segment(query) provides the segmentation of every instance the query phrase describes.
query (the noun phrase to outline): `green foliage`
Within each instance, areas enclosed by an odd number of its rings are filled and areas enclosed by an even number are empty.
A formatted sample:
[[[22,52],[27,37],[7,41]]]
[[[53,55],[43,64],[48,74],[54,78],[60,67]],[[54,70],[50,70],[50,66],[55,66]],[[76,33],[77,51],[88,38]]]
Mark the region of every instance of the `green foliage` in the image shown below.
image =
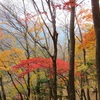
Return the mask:
[[[48,81],[48,79],[44,78],[40,79],[37,81],[41,84],[49,82]]]

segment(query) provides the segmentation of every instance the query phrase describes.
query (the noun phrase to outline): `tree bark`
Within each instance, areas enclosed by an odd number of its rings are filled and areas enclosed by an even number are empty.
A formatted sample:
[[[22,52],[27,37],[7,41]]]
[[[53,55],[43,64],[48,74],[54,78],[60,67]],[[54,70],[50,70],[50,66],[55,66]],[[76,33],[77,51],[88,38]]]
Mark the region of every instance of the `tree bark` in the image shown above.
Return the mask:
[[[69,100],[76,100],[75,94],[75,90],[74,79],[74,64],[75,50],[75,42],[74,29],[74,25],[75,11],[75,6],[71,6],[71,12],[70,25],[70,63],[69,76]],[[73,3],[75,3],[75,0],[73,0]]]
[[[99,99],[100,100],[100,13],[99,4],[99,0],[91,0],[92,8],[93,19],[95,32],[96,34],[96,65],[97,75],[98,85]]]

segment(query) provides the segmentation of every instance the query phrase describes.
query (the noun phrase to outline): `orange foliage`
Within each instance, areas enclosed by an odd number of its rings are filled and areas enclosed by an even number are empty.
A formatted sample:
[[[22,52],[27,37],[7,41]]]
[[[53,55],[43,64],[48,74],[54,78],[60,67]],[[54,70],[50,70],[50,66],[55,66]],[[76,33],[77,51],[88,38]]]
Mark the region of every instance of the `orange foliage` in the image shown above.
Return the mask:
[[[77,14],[77,17],[78,23],[83,30],[85,30],[89,27],[89,29],[92,25],[93,27],[92,20],[92,14],[90,9],[84,9],[80,10]],[[88,24],[88,27],[87,26]]]
[[[2,35],[2,31],[0,29],[0,35]]]
[[[84,35],[84,39],[80,46],[78,47],[83,49],[84,48],[89,48],[93,46],[95,46],[95,41],[96,43],[95,38],[95,32],[93,28],[92,30],[91,30],[87,33]]]

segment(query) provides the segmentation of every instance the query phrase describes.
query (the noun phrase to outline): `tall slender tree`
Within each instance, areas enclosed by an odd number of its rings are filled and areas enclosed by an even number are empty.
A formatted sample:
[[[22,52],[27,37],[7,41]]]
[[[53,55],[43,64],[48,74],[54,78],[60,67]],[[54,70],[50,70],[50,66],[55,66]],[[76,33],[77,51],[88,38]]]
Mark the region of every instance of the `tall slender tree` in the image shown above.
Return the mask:
[[[92,8],[93,19],[95,32],[96,34],[96,62],[97,74],[98,86],[99,96],[99,100],[100,98],[100,11],[99,4],[99,0],[91,0]]]
[[[75,13],[75,6],[72,6],[71,4],[71,11],[70,24],[70,63],[69,76],[69,100],[75,100],[75,91],[74,78],[74,64],[75,50],[75,36],[73,35],[75,35],[74,31],[74,27]],[[71,2],[71,3],[75,4],[75,0],[70,0]]]

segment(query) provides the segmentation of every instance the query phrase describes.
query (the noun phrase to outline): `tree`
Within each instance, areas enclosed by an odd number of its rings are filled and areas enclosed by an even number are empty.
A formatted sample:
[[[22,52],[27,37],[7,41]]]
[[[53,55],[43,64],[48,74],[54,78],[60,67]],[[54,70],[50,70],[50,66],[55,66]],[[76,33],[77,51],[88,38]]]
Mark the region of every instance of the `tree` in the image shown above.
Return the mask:
[[[69,75],[69,100],[76,100],[75,97],[76,99],[75,94],[75,90],[74,77],[74,70],[75,62],[74,64],[75,60],[74,61],[75,53],[75,39],[74,26],[75,10],[75,6],[72,6],[71,4],[71,11],[70,24],[70,62]],[[71,2],[75,4],[75,0],[70,0]]]
[[[22,77],[33,71],[37,71],[35,70],[40,69],[44,70],[45,73],[45,69],[47,73],[48,72],[47,76],[48,76],[47,79],[49,83],[52,83],[53,75],[53,63],[51,58],[46,58],[36,57],[38,58],[33,58],[26,60],[21,61],[20,64],[19,64],[15,66],[13,66],[13,70],[17,70],[21,68],[24,68],[26,70],[20,74],[19,73],[19,77]],[[57,67],[56,75],[57,74],[58,75],[68,72],[69,68],[69,63],[64,61],[60,59],[57,59],[56,63]],[[53,88],[51,87],[50,91],[51,89],[53,92]],[[47,84],[50,85],[52,86],[53,85],[51,84]],[[50,80],[48,77],[51,77]],[[36,84],[39,86],[41,85]],[[50,96],[52,96],[51,93]]]
[[[80,43],[79,50],[81,50],[82,48],[83,57],[82,55],[83,60],[82,58],[83,62],[81,62],[85,65],[83,66],[87,66],[87,61],[88,63],[86,56],[89,55],[91,55],[86,51],[88,51],[87,48],[93,48],[92,44],[93,45],[95,45],[95,34],[94,36],[95,32],[94,34],[94,29],[90,28],[94,25],[90,22],[92,22],[92,18],[91,11],[92,10],[88,9],[84,8],[86,9],[81,9],[78,13],[76,17],[76,19],[79,31],[80,36],[78,35],[79,37],[76,36],[76,37],[81,44]],[[83,100],[83,96],[85,100],[86,100],[86,98],[85,91],[83,87],[84,87],[84,83],[86,83],[88,85],[87,90],[87,94],[86,92],[88,100],[90,100],[90,95],[89,90],[88,86],[89,88],[89,82],[87,73],[89,72],[85,71],[85,72],[81,70],[81,75],[85,77],[83,78],[82,76],[81,80],[81,84],[80,82],[81,86],[81,94],[80,99]],[[83,18],[84,20],[84,21],[82,20]],[[87,30],[87,34],[86,32]],[[86,82],[85,80],[86,78]],[[81,49],[80,48],[81,46]]]
[[[93,90],[97,88],[96,85],[95,78],[96,74],[94,70],[95,70],[95,59],[94,55],[95,49],[95,36],[94,27],[92,30],[93,22],[92,24],[91,10],[86,9],[88,8],[81,9],[85,5],[79,5],[86,0],[81,1],[69,0],[64,1],[58,0],[27,0],[20,0],[20,2],[12,0],[12,2],[6,3],[10,0],[6,0],[4,3],[0,3],[1,10],[0,11],[2,18],[0,16],[0,29],[2,30],[2,34],[0,31],[0,54],[2,54],[0,57],[1,60],[6,59],[0,63],[2,72],[8,74],[3,76],[3,84],[5,83],[4,79],[11,80],[10,85],[4,85],[5,91],[9,86],[9,89],[5,92],[8,98],[8,94],[10,98],[19,98],[27,100],[32,99],[39,99],[37,100],[46,99],[44,100],[51,99],[55,100],[60,99],[67,98],[71,100],[73,99],[75,100],[75,96],[82,100],[83,99],[89,99],[89,92],[91,95],[91,91],[87,90],[89,89]],[[25,54],[25,60],[21,61],[21,59],[22,54],[20,51],[18,52],[19,56],[16,56],[15,52],[12,51],[15,47],[19,50],[22,49]],[[14,73],[10,72],[8,68],[14,65],[16,66]],[[68,68],[65,62],[58,58],[61,58],[70,63]],[[81,72],[85,73],[79,76],[81,77],[74,76],[74,75],[82,73]],[[87,92],[84,96],[82,92],[83,88],[84,90],[84,95],[86,91]],[[95,85],[91,84],[94,80]],[[17,78],[18,75],[23,78]],[[60,26],[64,23],[65,23],[61,28]],[[78,50],[75,55],[76,48]],[[12,91],[9,95],[8,92],[9,91]],[[77,14],[80,9],[78,17]],[[78,82],[78,86],[75,86],[77,83]],[[11,84],[13,88],[10,88]],[[71,15],[69,18],[69,13]],[[64,35],[64,31],[65,33],[67,35]],[[5,51],[10,51],[9,53]],[[16,69],[19,67],[21,69]],[[84,87],[85,85],[86,83],[86,87]],[[10,54],[10,56],[7,55]],[[18,64],[20,62],[22,63]],[[69,21],[70,18],[70,23]],[[69,73],[69,78],[68,76]]]
[[[98,84],[99,98],[100,100],[100,11],[99,4],[99,0],[91,0],[92,8],[93,19],[95,32],[96,36],[96,66],[97,70],[96,68],[97,72],[97,76]]]
[[[52,66],[53,63],[51,58],[46,58],[39,57],[35,58],[32,58],[27,60],[23,60],[18,64],[12,67],[12,70],[16,70],[22,68],[24,68],[26,70],[20,74],[19,77],[22,77],[27,74],[37,69],[43,69],[41,68],[47,69],[51,72],[49,73],[52,77],[53,75],[53,67],[52,69],[53,64]],[[57,74],[61,74],[67,72],[68,72],[69,68],[69,63],[64,61],[65,60],[57,59],[57,63],[56,61],[57,67]]]
[[[23,100],[22,94],[15,83],[16,83],[17,80],[18,83],[17,79],[15,82],[15,79],[13,78],[17,75],[12,74],[12,70],[11,72],[10,68],[11,70],[10,66],[15,64],[19,63],[20,60],[24,58],[24,52],[21,50],[17,48],[13,48],[15,47],[11,48],[11,50],[5,50],[0,53],[0,69],[2,74],[1,79],[1,84],[4,85],[4,81],[2,81],[3,76],[4,78],[5,76],[6,82],[7,80],[9,85],[9,80],[11,80],[10,84],[11,82],[13,86],[12,85],[12,89],[14,85],[14,90],[16,90],[20,96],[22,100]],[[6,75],[3,73],[5,73],[11,78],[8,78],[6,79]],[[4,89],[2,85],[2,87],[3,93],[4,91],[3,88]],[[8,92],[7,90],[6,93]],[[21,54],[23,55],[20,55]]]
[[[6,20],[9,25],[6,25],[11,27],[16,31],[11,32],[11,30],[2,28],[2,30],[4,30],[8,32],[20,43],[21,47],[25,50],[26,58],[29,59],[30,55],[30,50],[34,51],[29,47],[34,47],[34,43],[38,45],[41,49],[42,47],[42,51],[45,50],[52,59],[54,63],[53,64],[54,71],[53,69],[54,75],[53,73],[54,77],[53,84],[54,99],[56,100],[57,98],[57,85],[56,68],[56,64],[57,52],[57,48],[58,34],[56,28],[56,11],[54,7],[52,5],[55,3],[49,0],[49,1],[44,0],[46,1],[44,5],[44,1],[40,0],[41,1],[41,5],[43,9],[42,10],[44,11],[41,11],[41,9],[39,9],[37,2],[34,0],[32,0],[33,4],[33,7],[35,11],[32,11],[36,13],[36,15],[34,15],[27,13],[25,2],[26,1],[22,0],[23,5],[23,9],[22,10],[23,14],[21,15],[24,15],[24,22],[21,20],[19,19],[21,19],[13,9],[11,9],[9,5],[5,5],[1,3],[2,8],[3,6],[3,10],[2,12],[6,15],[4,15],[7,20]],[[30,27],[29,29],[29,22],[30,20],[29,15],[32,15],[32,19],[34,19],[34,16],[39,17],[42,21],[45,26],[46,27],[42,27],[43,36],[42,34],[43,37],[44,35],[44,39],[43,41],[42,39],[35,37],[40,35],[37,34],[39,33],[35,28],[34,30],[36,31],[32,32],[34,31],[29,31]],[[27,100],[29,99],[30,95],[30,86],[29,79],[30,81],[30,76],[28,75],[27,83],[28,83],[27,89],[28,91],[28,98]],[[48,34],[50,37],[50,41],[52,41],[53,47],[53,52],[51,53],[49,49],[50,49],[48,43],[49,45]],[[49,27],[47,23],[42,15],[43,13],[48,20],[49,21],[51,26],[52,26],[52,31]],[[49,11],[48,14],[49,12],[51,16],[47,15],[47,13],[45,9],[45,5],[46,4],[47,8],[48,6]],[[32,23],[34,27],[36,23],[36,19],[34,23],[31,19],[31,23]],[[17,35],[15,34],[17,31]],[[36,36],[34,35],[35,32]],[[22,38],[22,40],[19,39]],[[45,31],[46,30],[48,31]],[[22,43],[23,42],[25,43]]]

